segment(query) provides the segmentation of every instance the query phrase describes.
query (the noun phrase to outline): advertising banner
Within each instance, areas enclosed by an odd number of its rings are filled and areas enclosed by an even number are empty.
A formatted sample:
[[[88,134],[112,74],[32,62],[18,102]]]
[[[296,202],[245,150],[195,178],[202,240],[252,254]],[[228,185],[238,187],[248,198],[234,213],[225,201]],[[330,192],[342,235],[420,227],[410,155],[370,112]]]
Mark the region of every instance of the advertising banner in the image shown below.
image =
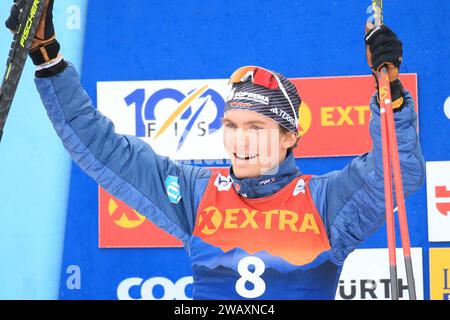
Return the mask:
[[[450,248],[430,248],[429,252],[430,266],[430,299],[435,300],[450,300]]]
[[[145,217],[129,207],[122,201],[110,195],[103,188],[99,187],[99,248],[149,247],[182,247],[182,243],[177,239],[156,226]]]
[[[426,162],[426,174],[428,221],[428,233],[429,241],[434,242],[446,242],[450,241],[450,161],[434,161],[430,162]]]
[[[391,300],[390,280],[388,251],[387,247],[382,249],[358,249],[351,253],[345,261],[338,288],[336,295],[337,300]],[[417,299],[424,300],[423,285],[422,248],[411,248],[411,252]],[[396,253],[397,259],[397,265],[399,298],[402,300],[409,300],[405,268],[402,249],[397,249]]]

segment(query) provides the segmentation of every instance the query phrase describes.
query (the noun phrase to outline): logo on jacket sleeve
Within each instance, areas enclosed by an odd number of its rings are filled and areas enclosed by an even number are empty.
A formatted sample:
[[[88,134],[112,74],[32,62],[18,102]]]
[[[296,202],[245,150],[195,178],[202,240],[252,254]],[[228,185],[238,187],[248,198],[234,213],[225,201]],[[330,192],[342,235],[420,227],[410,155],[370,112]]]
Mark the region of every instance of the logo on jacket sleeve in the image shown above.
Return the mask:
[[[230,176],[226,176],[226,177],[219,173],[218,174],[214,183],[215,186],[217,187],[218,191],[227,191],[231,188],[232,184],[232,179]]]
[[[166,179],[165,182],[166,192],[170,202],[176,204],[180,202],[181,196],[180,190],[179,181],[178,177],[169,175]]]

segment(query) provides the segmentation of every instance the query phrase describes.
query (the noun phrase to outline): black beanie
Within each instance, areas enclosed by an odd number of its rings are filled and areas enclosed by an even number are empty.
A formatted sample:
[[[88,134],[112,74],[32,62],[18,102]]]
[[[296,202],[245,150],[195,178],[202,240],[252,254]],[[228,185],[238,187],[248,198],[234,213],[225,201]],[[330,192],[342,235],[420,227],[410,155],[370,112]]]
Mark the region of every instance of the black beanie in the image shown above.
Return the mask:
[[[257,112],[272,119],[288,130],[297,133],[298,131],[298,123],[294,123],[296,118],[298,121],[299,110],[301,99],[295,86],[287,78],[280,74],[272,71],[280,80],[285,89],[287,94],[290,99],[295,110],[295,115],[289,102],[283,93],[280,88],[276,89],[270,89],[259,85],[253,84],[250,78],[246,81],[233,84],[231,91],[227,98],[225,106],[224,112],[234,109],[239,109]]]

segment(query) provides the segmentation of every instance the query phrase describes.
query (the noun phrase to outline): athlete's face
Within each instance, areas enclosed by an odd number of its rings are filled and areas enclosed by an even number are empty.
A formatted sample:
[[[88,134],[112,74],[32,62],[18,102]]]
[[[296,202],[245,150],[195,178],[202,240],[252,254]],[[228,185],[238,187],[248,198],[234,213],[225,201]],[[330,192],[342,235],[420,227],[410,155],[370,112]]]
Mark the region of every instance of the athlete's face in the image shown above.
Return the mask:
[[[256,112],[245,110],[238,110],[234,109],[226,112],[223,119],[224,133],[224,145],[232,161],[233,171],[237,178],[251,178],[263,175],[269,171],[276,170],[279,163],[285,159],[288,148],[292,147],[296,142],[296,135],[290,132],[286,133],[281,133],[278,123],[271,119]]]

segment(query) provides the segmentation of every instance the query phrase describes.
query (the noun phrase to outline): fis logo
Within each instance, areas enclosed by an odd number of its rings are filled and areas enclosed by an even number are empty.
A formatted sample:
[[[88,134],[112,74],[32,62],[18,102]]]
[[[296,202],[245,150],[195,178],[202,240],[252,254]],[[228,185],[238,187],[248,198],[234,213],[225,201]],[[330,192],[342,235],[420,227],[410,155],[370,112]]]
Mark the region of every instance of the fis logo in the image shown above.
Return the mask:
[[[177,151],[181,148],[189,136],[194,135],[202,137],[213,133],[221,128],[221,117],[223,113],[225,102],[222,96],[215,90],[211,89],[207,84],[199,88],[195,88],[186,92],[173,88],[163,88],[149,94],[144,88],[138,88],[124,98],[127,106],[135,106],[135,120],[136,136],[150,138],[154,141],[158,140],[162,135],[168,135],[178,140]],[[210,112],[210,108],[214,108],[214,112]],[[209,116],[202,117],[205,113]]]

